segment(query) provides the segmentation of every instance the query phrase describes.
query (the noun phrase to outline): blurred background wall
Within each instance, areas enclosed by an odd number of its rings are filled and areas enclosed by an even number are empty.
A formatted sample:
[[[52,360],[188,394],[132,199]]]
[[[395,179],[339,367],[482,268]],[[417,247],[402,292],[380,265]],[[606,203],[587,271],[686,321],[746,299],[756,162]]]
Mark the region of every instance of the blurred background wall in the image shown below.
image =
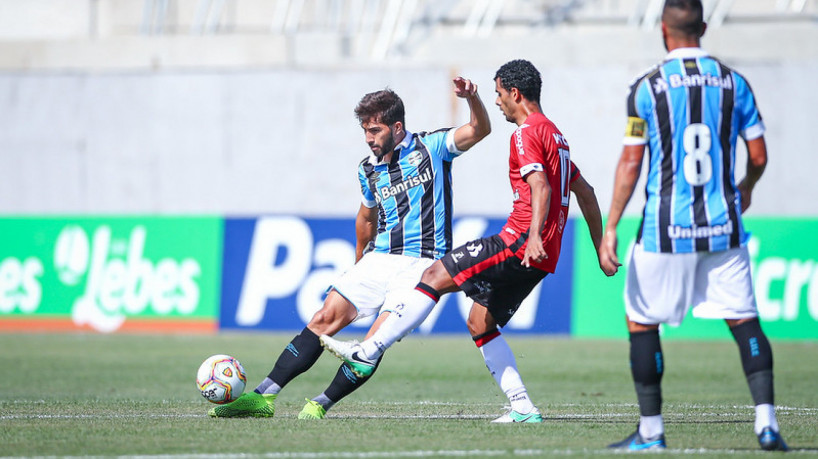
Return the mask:
[[[452,96],[450,79],[458,74],[475,80],[492,117],[493,133],[455,164],[456,213],[503,217],[511,208],[506,169],[509,136],[513,130],[494,105],[494,70],[515,57],[530,59],[544,74],[542,106],[571,142],[573,158],[596,189],[604,213],[608,209],[624,124],[625,94],[631,79],[664,57],[658,21],[662,0],[0,0],[0,212],[7,214],[284,214],[351,217],[360,202],[355,167],[368,152],[352,109],[363,94],[389,86],[404,98],[409,130],[430,130],[467,122],[466,104]],[[752,214],[774,216],[818,216],[817,149],[818,93],[813,82],[818,72],[818,0],[704,0],[709,27],[702,45],[750,79],[768,129],[769,167],[754,196]],[[639,192],[627,213],[640,214],[643,193]],[[746,155],[741,147],[736,176],[742,177]]]

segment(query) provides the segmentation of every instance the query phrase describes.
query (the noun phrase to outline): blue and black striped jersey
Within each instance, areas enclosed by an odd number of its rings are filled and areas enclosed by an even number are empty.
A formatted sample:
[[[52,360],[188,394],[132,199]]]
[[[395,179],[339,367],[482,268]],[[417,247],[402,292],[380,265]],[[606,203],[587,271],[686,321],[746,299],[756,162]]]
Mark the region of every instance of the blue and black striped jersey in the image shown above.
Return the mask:
[[[744,77],[698,48],[681,48],[670,52],[665,61],[638,78],[631,87],[627,102],[628,119],[625,144],[648,144],[649,162],[646,186],[646,203],[638,237],[647,252],[684,253],[723,250],[744,245],[748,237],[743,228],[741,217],[741,197],[736,185],[734,175],[736,142],[739,135],[748,140],[763,136],[764,126],[753,94]]]
[[[358,173],[365,207],[378,206],[378,227],[373,251],[381,253],[400,254],[408,256],[437,259],[452,249],[452,188],[451,161],[461,153],[454,144],[453,128],[429,133],[423,132],[414,134],[407,132],[403,141],[397,147],[390,163],[378,162],[372,154],[359,163]]]

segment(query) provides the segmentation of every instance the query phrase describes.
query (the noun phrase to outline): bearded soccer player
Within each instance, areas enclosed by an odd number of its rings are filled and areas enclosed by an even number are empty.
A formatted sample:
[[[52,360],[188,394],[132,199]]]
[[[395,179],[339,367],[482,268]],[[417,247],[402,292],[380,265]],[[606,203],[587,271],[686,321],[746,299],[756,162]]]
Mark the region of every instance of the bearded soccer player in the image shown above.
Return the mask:
[[[744,77],[699,48],[706,27],[701,0],[667,0],[662,13],[662,33],[668,54],[663,62],[634,81],[627,102],[628,121],[623,149],[616,171],[613,197],[602,247],[604,266],[618,266],[616,227],[638,180],[646,145],[650,155],[646,188],[647,199],[635,246],[628,265],[625,298],[631,367],[641,417],[636,432],[609,447],[628,450],[666,449],[662,411],[661,381],[666,367],[660,343],[659,324],[679,325],[690,309],[695,317],[725,320],[738,346],[742,365],[755,407],[754,430],[762,450],[788,450],[779,430],[774,408],[772,347],[760,326],[752,284],[746,233],[740,216],[750,204],[751,192],[766,166],[767,152],[763,134],[765,129],[752,92]],[[736,185],[733,175],[737,137],[743,137],[749,154],[745,178]]]
[[[252,391],[244,394],[234,402],[210,409],[209,415],[216,417],[270,417],[274,415],[274,402],[280,392],[292,379],[311,368],[322,354],[319,335],[333,335],[355,320],[380,314],[373,328],[395,309],[395,293],[415,285],[424,269],[451,249],[452,243],[452,161],[490,133],[490,124],[487,112],[477,92],[477,86],[467,79],[459,77],[453,80],[455,96],[466,100],[470,110],[470,122],[459,127],[426,132],[412,133],[406,129],[403,103],[399,96],[388,89],[364,95],[355,110],[371,153],[359,163],[358,171],[362,200],[356,220],[356,263],[333,284],[322,307],[299,334],[285,347],[268,376]],[[365,383],[371,375],[359,376],[343,363],[326,391],[308,401],[298,415],[298,419],[322,419],[333,405]]]
[[[393,312],[373,335],[360,344],[341,341],[322,335],[323,345],[347,363],[361,376],[374,370],[379,357],[386,349],[419,325],[433,308],[442,294],[462,290],[474,301],[467,322],[468,329],[490,372],[511,403],[511,410],[493,422],[542,422],[542,416],[529,397],[518,371],[513,353],[497,328],[506,325],[527,295],[547,274],[556,271],[571,193],[576,195],[597,249],[601,240],[601,216],[593,189],[584,179],[571,160],[567,140],[540,109],[541,76],[529,61],[515,60],[502,65],[495,75],[497,104],[507,120],[519,126],[511,137],[509,167],[509,176],[514,197],[513,210],[500,234],[468,242],[449,253],[426,269],[414,290],[408,290],[402,299],[403,307]],[[613,275],[618,268],[614,267],[605,274]]]

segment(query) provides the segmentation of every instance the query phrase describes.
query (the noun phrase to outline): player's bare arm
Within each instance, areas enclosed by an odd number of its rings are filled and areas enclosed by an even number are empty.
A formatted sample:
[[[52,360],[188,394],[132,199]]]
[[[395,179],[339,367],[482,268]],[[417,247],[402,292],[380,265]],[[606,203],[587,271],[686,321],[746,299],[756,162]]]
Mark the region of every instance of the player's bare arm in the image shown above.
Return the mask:
[[[617,252],[617,246],[618,242],[616,229],[626,206],[632,195],[640,174],[645,145],[625,145],[616,169],[613,196],[600,251],[600,262],[604,271],[616,270],[621,264],[618,259]]]
[[[618,271],[615,266],[612,270],[609,266],[603,266],[600,248],[602,237],[602,217],[598,202],[593,188],[581,175],[571,183],[570,188],[575,197],[588,227],[592,241],[598,256],[600,267],[607,276],[612,276]]]
[[[367,246],[377,236],[377,224],[378,210],[377,206],[369,208],[361,203],[356,219],[356,263],[361,259]]]
[[[543,227],[548,215],[550,201],[552,191],[544,172],[535,171],[528,174],[524,179],[529,186],[531,191],[531,201],[532,215],[527,243],[525,253],[522,262],[524,266],[529,267],[531,261],[538,263],[547,258],[547,254],[544,248],[541,235]]]
[[[766,168],[767,160],[767,151],[765,139],[762,135],[761,137],[747,141],[746,145],[748,153],[747,169],[745,177],[738,185],[742,200],[742,206],[741,210],[743,214],[751,204],[752,191],[756,183],[760,178]]]
[[[489,116],[485,107],[477,92],[477,85],[467,79],[460,77],[456,77],[453,81],[455,87],[454,92],[457,97],[465,99],[468,103],[470,111],[470,122],[456,129],[454,133],[454,138],[455,144],[459,150],[466,151],[488,135],[491,131]]]

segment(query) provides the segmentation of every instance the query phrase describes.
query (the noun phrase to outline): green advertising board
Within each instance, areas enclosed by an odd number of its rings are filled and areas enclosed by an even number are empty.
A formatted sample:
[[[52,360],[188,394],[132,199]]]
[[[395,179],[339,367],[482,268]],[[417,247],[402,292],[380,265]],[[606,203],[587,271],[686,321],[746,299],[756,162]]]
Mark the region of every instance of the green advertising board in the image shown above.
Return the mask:
[[[222,219],[214,217],[146,217],[130,217],[0,218],[0,328],[7,330],[54,330],[89,329],[102,332],[129,330],[160,331],[214,331],[217,325],[221,258]]]
[[[751,235],[748,247],[751,259],[756,298],[764,330],[771,338],[790,339],[818,339],[818,241],[815,236],[818,232],[818,220],[786,218],[746,218],[744,223]],[[572,335],[580,337],[627,337],[623,296],[628,250],[634,242],[639,222],[639,218],[626,218],[621,221],[618,232],[620,238],[618,254],[623,265],[614,277],[606,278],[599,269],[593,246],[587,238],[577,238],[573,292]],[[663,336],[683,338],[732,338],[723,320],[696,319],[689,314],[680,327],[662,327]]]

